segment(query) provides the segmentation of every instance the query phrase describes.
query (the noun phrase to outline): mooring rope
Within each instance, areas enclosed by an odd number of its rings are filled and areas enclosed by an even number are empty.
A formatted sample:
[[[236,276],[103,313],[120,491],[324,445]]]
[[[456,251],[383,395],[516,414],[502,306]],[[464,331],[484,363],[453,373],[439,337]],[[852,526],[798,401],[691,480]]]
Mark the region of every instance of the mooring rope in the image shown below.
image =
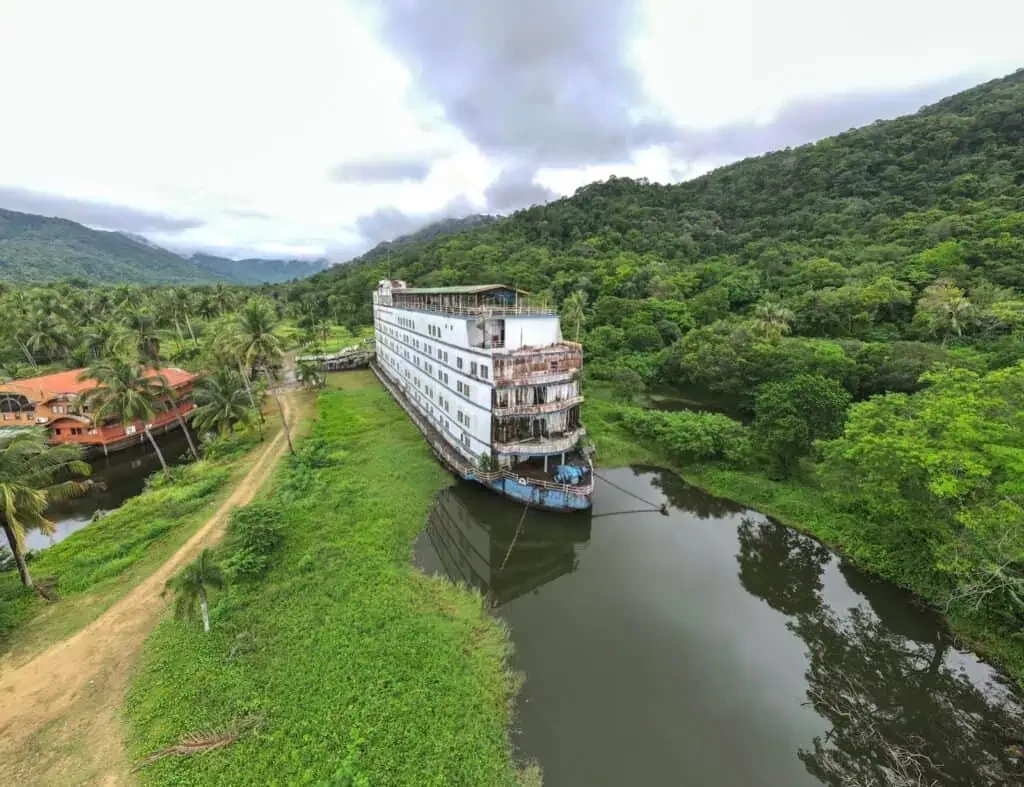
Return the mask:
[[[527,512],[529,509],[529,502],[524,506],[524,510],[511,543],[501,564],[499,571],[504,569],[507,562],[513,550],[517,540]]]
[[[604,482],[624,493],[646,504],[664,515],[668,515],[667,503],[657,503],[647,500],[602,476],[594,470],[594,475],[599,478]]]

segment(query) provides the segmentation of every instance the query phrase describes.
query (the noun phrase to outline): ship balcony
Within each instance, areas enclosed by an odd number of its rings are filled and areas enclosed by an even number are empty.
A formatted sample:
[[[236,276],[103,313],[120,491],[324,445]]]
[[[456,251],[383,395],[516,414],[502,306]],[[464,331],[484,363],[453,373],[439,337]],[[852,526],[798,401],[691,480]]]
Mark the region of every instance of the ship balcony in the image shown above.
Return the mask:
[[[575,378],[582,367],[582,346],[574,342],[565,341],[543,347],[527,347],[516,350],[493,353],[494,377],[497,386],[518,386],[565,382]]]
[[[521,404],[495,407],[492,412],[495,417],[527,416],[557,412],[581,404],[584,398],[582,394],[557,401],[538,404]]]
[[[531,438],[514,442],[493,442],[493,449],[497,454],[538,456],[565,453],[575,448],[587,432],[582,426],[559,435]]]

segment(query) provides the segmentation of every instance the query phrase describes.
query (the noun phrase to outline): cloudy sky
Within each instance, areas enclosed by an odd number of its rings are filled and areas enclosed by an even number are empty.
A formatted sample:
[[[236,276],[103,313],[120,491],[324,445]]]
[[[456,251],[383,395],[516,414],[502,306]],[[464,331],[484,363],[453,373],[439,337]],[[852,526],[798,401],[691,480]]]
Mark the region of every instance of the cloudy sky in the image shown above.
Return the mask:
[[[242,256],[346,258],[441,216],[506,212],[561,195],[612,173],[676,182],[741,157],[820,138],[872,120],[910,112],[956,90],[1024,66],[1024,3],[1001,0],[862,0],[855,4],[802,0],[295,0],[287,3],[211,0],[0,0],[0,206],[138,233],[175,248]]]

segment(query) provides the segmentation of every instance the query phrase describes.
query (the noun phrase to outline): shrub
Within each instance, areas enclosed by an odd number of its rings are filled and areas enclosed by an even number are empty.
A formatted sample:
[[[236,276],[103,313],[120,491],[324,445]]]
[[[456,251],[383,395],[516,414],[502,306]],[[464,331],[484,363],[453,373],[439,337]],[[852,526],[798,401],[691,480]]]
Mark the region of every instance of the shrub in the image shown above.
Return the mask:
[[[751,454],[750,430],[738,421],[721,414],[684,411],[672,412],[648,411],[637,408],[620,407],[619,414],[621,421],[627,430],[639,437],[654,443],[658,450],[679,461],[715,462],[722,461],[734,464],[744,464]]]
[[[283,539],[283,518],[279,508],[268,502],[255,502],[244,508],[238,509],[231,513],[228,527],[227,558],[224,562],[225,571],[234,579],[255,579],[266,572]]]

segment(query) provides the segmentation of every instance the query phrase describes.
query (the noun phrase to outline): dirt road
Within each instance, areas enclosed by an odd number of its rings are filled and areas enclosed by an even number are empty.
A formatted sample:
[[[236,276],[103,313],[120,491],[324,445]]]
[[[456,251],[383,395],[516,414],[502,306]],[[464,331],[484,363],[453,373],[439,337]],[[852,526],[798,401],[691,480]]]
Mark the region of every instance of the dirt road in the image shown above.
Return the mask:
[[[282,429],[266,447],[226,501],[166,563],[93,622],[68,639],[54,645],[20,667],[0,673],[0,784],[23,785],[97,784],[130,784],[129,764],[123,748],[120,712],[128,679],[140,647],[167,607],[160,595],[168,579],[206,547],[221,538],[230,510],[249,503],[267,480],[288,447]],[[293,395],[281,396],[288,424],[295,426],[297,407]]]

